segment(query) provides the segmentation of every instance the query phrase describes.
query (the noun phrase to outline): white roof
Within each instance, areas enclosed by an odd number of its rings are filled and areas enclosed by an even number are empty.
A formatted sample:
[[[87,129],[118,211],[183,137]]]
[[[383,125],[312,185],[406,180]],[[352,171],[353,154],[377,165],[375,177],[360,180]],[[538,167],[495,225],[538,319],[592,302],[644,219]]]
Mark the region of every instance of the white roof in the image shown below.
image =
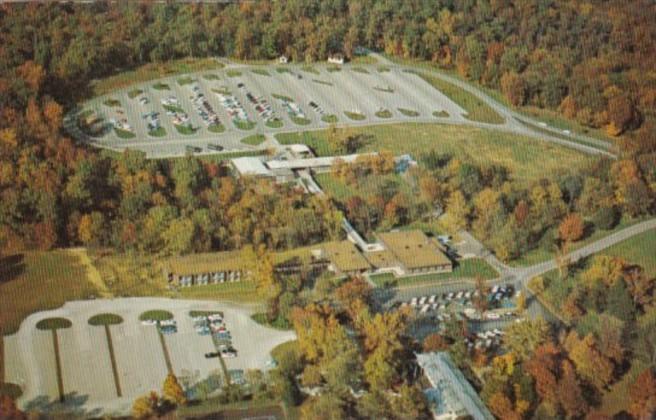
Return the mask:
[[[271,169],[296,169],[307,168],[328,167],[332,166],[336,159],[340,159],[345,162],[350,163],[355,161],[360,154],[353,154],[351,155],[329,157],[323,157],[303,159],[279,160],[271,160],[265,163]]]
[[[270,176],[271,174],[269,170],[259,158],[255,157],[241,157],[232,159],[231,161],[236,170],[242,175],[251,175]]]
[[[303,144],[293,144],[286,147],[293,152],[298,153],[311,152],[311,150],[307,145]]]

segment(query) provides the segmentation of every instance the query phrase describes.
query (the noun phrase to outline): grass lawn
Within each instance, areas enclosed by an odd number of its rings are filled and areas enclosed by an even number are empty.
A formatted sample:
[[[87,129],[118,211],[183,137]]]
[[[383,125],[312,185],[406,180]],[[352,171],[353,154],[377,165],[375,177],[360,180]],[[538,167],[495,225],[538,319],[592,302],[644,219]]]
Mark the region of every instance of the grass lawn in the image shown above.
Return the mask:
[[[185,113],[185,110],[179,106],[174,105],[162,104],[163,108],[168,111],[179,113]]]
[[[230,159],[241,157],[260,156],[267,153],[265,150],[256,150],[254,151],[232,152],[221,153],[217,153],[209,155],[194,156],[197,159],[205,162],[220,163]],[[176,159],[184,159],[184,157],[177,157],[175,158],[165,158],[168,162]]]
[[[115,127],[114,130],[116,134],[119,138],[126,139],[131,139],[136,137],[136,136],[133,132],[125,130],[118,128]]]
[[[337,116],[333,114],[328,114],[330,115],[323,115],[321,118],[322,121],[328,123],[337,123],[338,121],[338,120]]]
[[[310,73],[318,75],[320,74],[319,70],[317,70],[314,66],[306,65],[302,67],[301,66],[301,70],[307,73]]]
[[[289,68],[285,67],[276,67],[276,71],[281,74],[286,73],[292,73],[292,72]]]
[[[573,251],[615,232],[645,220],[644,218],[635,219],[631,219],[624,217],[612,230],[595,230],[588,236],[583,239],[573,243],[570,247],[570,251]],[[530,266],[556,257],[553,249],[545,249],[540,247],[530,251],[517,260],[510,261],[508,265],[515,266]],[[618,244],[608,249],[610,249],[614,248],[622,244]],[[608,252],[608,250],[604,250],[602,253]]]
[[[270,76],[270,74],[267,70],[259,68],[255,69],[252,69],[251,71],[256,74],[264,76]]]
[[[360,113],[348,111],[344,111],[344,114],[349,118],[352,120],[360,121],[365,119],[366,118],[365,115],[364,115]]]
[[[98,294],[97,290],[88,279],[87,269],[77,256],[65,250],[57,250],[48,252],[28,252],[0,257],[0,325],[0,334],[5,335],[15,333],[23,319],[34,312],[58,308],[67,301],[85,299]]]
[[[547,129],[538,125],[522,121],[521,120],[521,124],[522,124],[537,132],[553,137],[587,145],[603,150],[608,150],[611,148],[601,146],[593,142],[577,138],[572,137],[556,131],[556,132]]]
[[[260,134],[256,134],[243,138],[241,141],[242,143],[250,145],[255,146],[262,144],[266,139],[265,135]]]
[[[196,79],[195,79],[190,76],[187,76],[177,79],[177,83],[182,86],[190,84],[196,81]]]
[[[390,72],[391,69],[387,66],[379,66],[377,69],[378,72],[382,73],[386,72]]]
[[[273,119],[271,119],[267,121],[266,121],[265,125],[270,128],[279,128],[283,127],[284,124],[282,120],[277,118]]]
[[[257,313],[252,315],[251,316],[251,320],[252,319],[259,324],[276,329],[281,330],[291,330],[292,328],[291,324],[283,318],[278,318],[272,322],[268,321],[265,313]]]
[[[159,90],[170,90],[170,86],[168,84],[160,82],[158,82],[153,85],[153,87],[154,89]]]
[[[348,133],[372,136],[373,139],[357,152],[388,150],[395,155],[408,153],[417,158],[431,150],[436,150],[442,153],[449,153],[458,159],[484,165],[494,164],[503,165],[509,169],[513,178],[528,181],[555,175],[566,169],[581,167],[590,163],[594,158],[561,146],[535,140],[525,136],[471,127],[438,124],[404,123],[350,128]],[[292,141],[296,143],[304,143],[314,148],[317,153],[324,156],[332,154],[326,139],[327,130],[284,136],[280,135],[276,137],[281,143],[288,144]]]
[[[72,322],[66,318],[62,318],[56,317],[58,318],[47,318],[40,321],[36,323],[36,328],[40,330],[47,330],[64,329],[72,327]]]
[[[295,116],[290,116],[291,121],[297,125],[301,125],[301,126],[310,124],[311,120],[310,120],[307,118],[303,118]]]
[[[314,83],[322,84],[328,86],[333,86],[333,83],[326,81],[318,79],[312,79]]]
[[[203,77],[204,79],[212,81],[216,80],[220,80],[220,78],[217,74],[211,73],[207,74],[204,74]]]
[[[198,317],[206,317],[214,315],[219,315],[223,318],[223,312],[219,311],[203,311],[193,310],[189,312],[189,316],[193,318]]]
[[[234,125],[239,129],[244,130],[249,130],[253,129],[256,125],[256,123],[249,120],[243,121],[245,120],[233,120]]]
[[[225,95],[230,95],[231,93],[231,91],[226,87],[222,87],[218,88],[211,88],[212,92]]]
[[[391,118],[392,116],[392,114],[390,110],[384,109],[385,110],[380,110],[375,113],[375,116],[381,118]]]
[[[93,92],[95,96],[101,95],[112,92],[130,85],[172,75],[186,73],[219,69],[224,65],[211,58],[198,59],[192,58],[186,58],[184,59],[173,60],[162,63],[150,63],[118,74],[98,81],[93,84]]]
[[[229,77],[238,77],[242,75],[242,72],[238,70],[231,69],[226,71],[226,75]]]
[[[261,296],[257,294],[255,282],[247,281],[235,282],[222,283],[182,288],[174,297],[186,299],[197,299],[226,300],[236,302],[253,302],[258,303],[262,302]]]
[[[131,90],[127,93],[129,98],[132,99],[133,99],[142,94],[143,94],[143,90],[141,89],[136,88]]]
[[[123,323],[123,318],[117,314],[107,313],[103,313],[101,314],[95,315],[88,319],[88,323],[93,326],[113,325],[117,325]]]
[[[166,135],[167,133],[165,129],[165,128],[160,126],[157,129],[149,131],[148,133],[150,136],[157,137],[162,137]]]
[[[393,173],[384,175],[368,176],[358,179],[357,184],[353,185],[346,184],[339,180],[334,178],[330,173],[320,173],[315,175],[315,180],[327,194],[340,201],[343,201],[354,195],[358,195],[362,197],[366,197],[376,193],[382,185],[393,183],[399,186],[400,191],[407,193],[411,198],[414,194],[411,185],[399,174]]]
[[[330,72],[338,72],[342,70],[340,66],[334,65],[328,65],[326,68],[327,71]]]
[[[504,121],[503,117],[500,115],[489,106],[474,95],[462,89],[435,76],[422,72],[413,72],[415,73],[435,88],[443,93],[452,100],[463,108],[468,113],[466,117],[471,120],[476,121],[493,124],[502,124]]]
[[[494,279],[498,277],[498,273],[495,269],[482,259],[476,258],[461,260],[451,273],[428,274],[396,278],[391,274],[382,274],[369,276],[378,287],[390,284],[402,287],[408,285],[413,285],[453,279],[473,279],[478,276],[486,280]]]
[[[272,93],[272,97],[277,99],[289,102],[293,102],[293,99],[290,97],[285,95],[274,93]]]
[[[361,73],[365,74],[369,74],[369,71],[364,68],[356,66],[355,67],[351,67],[351,69],[352,71]]]
[[[118,100],[113,98],[109,98],[104,101],[103,102],[104,105],[110,107],[119,107],[121,106],[121,102]]]
[[[135,253],[120,253],[93,251],[90,255],[91,261],[96,268],[102,280],[112,296],[121,297],[154,296],[167,296],[166,282],[155,258],[151,256],[142,256]]]
[[[418,111],[402,108],[398,108],[398,111],[405,116],[412,117],[416,117],[420,115]]]
[[[167,311],[163,310],[150,310],[143,313],[138,317],[140,321],[148,320],[163,321],[173,319],[173,314]]]
[[[223,124],[212,124],[208,126],[208,131],[212,132],[213,133],[221,133],[225,131],[225,128]]]
[[[440,118],[448,118],[449,116],[448,112],[447,112],[443,110],[439,111],[435,111],[431,114],[434,116]]]
[[[359,56],[354,56],[351,61],[352,64],[374,64],[378,63],[378,61],[374,56],[368,55],[357,55]]]
[[[645,271],[648,277],[652,277],[656,276],[656,260],[655,256],[656,248],[656,230],[650,230],[614,245],[600,252],[600,254],[615,256],[620,257],[631,263],[641,266]]]
[[[200,128],[197,128],[191,127],[187,125],[174,125],[176,129],[180,134],[187,135],[191,135],[196,133],[196,131]]]

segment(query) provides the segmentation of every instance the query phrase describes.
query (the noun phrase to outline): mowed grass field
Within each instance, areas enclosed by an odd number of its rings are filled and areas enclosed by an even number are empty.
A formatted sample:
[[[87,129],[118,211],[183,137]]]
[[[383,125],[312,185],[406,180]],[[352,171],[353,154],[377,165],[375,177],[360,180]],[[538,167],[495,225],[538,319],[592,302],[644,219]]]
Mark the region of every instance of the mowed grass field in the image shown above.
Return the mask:
[[[364,146],[358,152],[367,152],[388,150],[396,155],[409,153],[417,159],[423,154],[431,150],[452,154],[455,158],[484,165],[495,164],[503,165],[511,171],[514,178],[518,180],[531,180],[550,177],[565,169],[570,169],[590,162],[593,158],[577,151],[524,136],[499,131],[459,126],[436,124],[404,123],[344,129],[355,135],[362,134],[366,138]],[[275,137],[281,144],[304,143],[314,148],[319,155],[330,155],[330,148],[327,142],[327,130],[312,132],[279,134]]]
[[[178,74],[214,70],[225,67],[221,63],[212,58],[199,59],[191,58],[186,58],[160,63],[150,63],[118,74],[98,81],[92,84],[94,96],[106,94],[133,84],[173,75]]]
[[[656,276],[656,230],[652,230],[648,231],[621,242],[601,252],[601,254],[621,257],[630,263],[639,265],[644,269],[646,274],[651,277]]]
[[[0,334],[5,335],[14,333],[18,328],[22,320],[33,312],[61,307],[66,301],[88,298],[99,294],[96,288],[89,280],[87,269],[78,256],[65,250],[57,250],[46,252],[26,252],[19,254],[2,257],[0,278]]]
[[[315,179],[322,189],[328,194],[339,201],[343,201],[354,195],[358,195],[364,197],[376,192],[381,186],[393,183],[399,187],[399,190],[411,196],[413,193],[412,188],[401,175],[395,173],[381,176],[368,176],[358,180],[357,185],[349,185],[336,178],[329,173],[321,173],[315,175]]]

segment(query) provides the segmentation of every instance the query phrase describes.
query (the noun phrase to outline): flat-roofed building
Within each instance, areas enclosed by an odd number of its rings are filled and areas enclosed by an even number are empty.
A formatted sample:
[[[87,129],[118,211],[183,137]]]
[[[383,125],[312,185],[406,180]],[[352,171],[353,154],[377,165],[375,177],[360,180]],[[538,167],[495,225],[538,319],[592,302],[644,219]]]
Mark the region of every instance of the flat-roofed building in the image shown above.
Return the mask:
[[[382,233],[377,234],[377,238],[396,259],[399,265],[406,274],[415,274],[435,272],[451,272],[453,268],[451,260],[444,254],[437,243],[419,230],[412,230],[408,231],[401,231]]]
[[[246,176],[269,177],[274,176],[270,169],[264,164],[263,160],[257,157],[239,157],[231,160],[231,164],[240,176]]]
[[[163,266],[165,274],[169,281],[183,287],[195,285],[203,285],[216,283],[233,282],[247,279],[255,263],[254,253],[250,252],[246,252],[240,251],[231,251],[199,254],[170,258]]]
[[[453,362],[447,352],[417,353],[417,362],[422,369],[425,377],[431,383],[431,388],[423,390],[435,420],[453,420],[470,417],[475,420],[493,420],[494,418],[473,387],[466,379],[461,371]]]
[[[350,275],[366,273],[370,270],[371,266],[356,246],[348,240],[329,242],[322,244],[320,248],[321,254],[321,258],[330,261],[329,269],[338,274]]]

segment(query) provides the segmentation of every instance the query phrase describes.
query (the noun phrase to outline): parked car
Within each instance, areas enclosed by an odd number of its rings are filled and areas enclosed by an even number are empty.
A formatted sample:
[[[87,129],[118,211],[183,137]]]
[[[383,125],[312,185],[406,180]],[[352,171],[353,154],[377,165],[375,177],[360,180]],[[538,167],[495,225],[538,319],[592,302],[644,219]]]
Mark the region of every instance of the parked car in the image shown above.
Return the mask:
[[[210,353],[205,353],[205,358],[215,358],[220,356],[220,353],[218,352],[208,352]]]

